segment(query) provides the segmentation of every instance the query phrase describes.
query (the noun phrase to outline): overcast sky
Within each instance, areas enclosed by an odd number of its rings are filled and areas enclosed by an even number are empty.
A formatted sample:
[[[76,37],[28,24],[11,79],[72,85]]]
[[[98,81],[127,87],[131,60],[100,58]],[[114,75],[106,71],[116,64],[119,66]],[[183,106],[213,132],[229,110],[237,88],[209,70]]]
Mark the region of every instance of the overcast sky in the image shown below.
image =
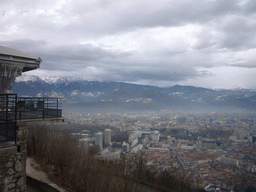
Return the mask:
[[[251,88],[256,89],[256,0],[53,0],[0,0],[0,45],[16,49],[36,57],[41,57],[43,61],[39,70],[28,72],[39,76],[48,75],[77,76],[92,80],[120,81],[161,86],[171,86],[177,84],[199,86],[210,88]]]

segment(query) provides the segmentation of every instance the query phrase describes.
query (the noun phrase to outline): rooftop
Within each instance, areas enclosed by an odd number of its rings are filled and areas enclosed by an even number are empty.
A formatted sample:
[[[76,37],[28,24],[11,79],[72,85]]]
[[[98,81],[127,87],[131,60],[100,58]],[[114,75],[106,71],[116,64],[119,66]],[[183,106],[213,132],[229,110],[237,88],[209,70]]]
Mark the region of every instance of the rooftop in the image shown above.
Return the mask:
[[[36,58],[17,50],[2,46],[0,46],[0,62],[1,64],[16,65],[23,67],[22,73],[23,72],[39,68],[41,61],[42,61],[40,57],[38,58]]]
[[[24,53],[17,50],[2,46],[0,46],[0,54],[4,55],[15,56],[24,58],[37,59],[29,55]]]

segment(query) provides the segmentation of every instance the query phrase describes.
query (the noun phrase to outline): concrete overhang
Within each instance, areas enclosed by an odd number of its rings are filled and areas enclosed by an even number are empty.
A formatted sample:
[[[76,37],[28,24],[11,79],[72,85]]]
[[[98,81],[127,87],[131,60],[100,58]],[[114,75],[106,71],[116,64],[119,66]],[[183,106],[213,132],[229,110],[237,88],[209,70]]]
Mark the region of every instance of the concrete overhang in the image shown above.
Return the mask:
[[[22,67],[22,72],[24,72],[36,69],[40,67],[40,64],[42,61],[40,57],[39,58],[35,58],[27,54],[21,52],[14,49],[9,48],[2,46],[0,46],[0,64],[14,65],[17,66]]]

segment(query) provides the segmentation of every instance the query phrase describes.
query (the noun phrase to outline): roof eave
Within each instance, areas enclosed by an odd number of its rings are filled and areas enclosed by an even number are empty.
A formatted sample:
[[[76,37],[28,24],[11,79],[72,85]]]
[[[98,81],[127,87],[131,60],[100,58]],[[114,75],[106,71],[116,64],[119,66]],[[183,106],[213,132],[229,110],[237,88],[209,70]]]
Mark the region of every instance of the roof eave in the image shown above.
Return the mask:
[[[9,56],[2,54],[0,54],[0,64],[4,64],[13,65],[19,66],[23,68],[22,72],[24,72],[36,69],[40,67],[41,59],[41,58],[36,59],[28,58],[24,58],[13,56]]]

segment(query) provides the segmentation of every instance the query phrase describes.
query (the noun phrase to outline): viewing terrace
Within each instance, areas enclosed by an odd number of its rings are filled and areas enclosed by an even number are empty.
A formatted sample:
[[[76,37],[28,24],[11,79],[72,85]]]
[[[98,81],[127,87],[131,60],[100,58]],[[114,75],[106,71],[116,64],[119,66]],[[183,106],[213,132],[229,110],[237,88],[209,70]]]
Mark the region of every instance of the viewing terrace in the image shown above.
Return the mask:
[[[15,142],[16,140],[16,126],[17,122],[24,121],[28,121],[45,120],[53,118],[53,119],[57,119],[62,117],[62,111],[60,108],[60,102],[58,98],[53,98],[31,97],[17,97],[17,94],[0,94],[0,142],[12,141]]]
[[[61,120],[62,115],[62,111],[60,108],[60,104],[59,99],[55,98],[28,97],[17,97],[17,94],[12,94],[12,88],[16,78],[17,77],[28,71],[35,70],[40,67],[40,63],[42,62],[42,58],[36,58],[22,52],[6,47],[0,46],[0,139],[1,147],[6,143],[10,143],[12,140],[16,145],[16,138],[17,126],[22,122],[48,121],[49,119],[57,121]]]

